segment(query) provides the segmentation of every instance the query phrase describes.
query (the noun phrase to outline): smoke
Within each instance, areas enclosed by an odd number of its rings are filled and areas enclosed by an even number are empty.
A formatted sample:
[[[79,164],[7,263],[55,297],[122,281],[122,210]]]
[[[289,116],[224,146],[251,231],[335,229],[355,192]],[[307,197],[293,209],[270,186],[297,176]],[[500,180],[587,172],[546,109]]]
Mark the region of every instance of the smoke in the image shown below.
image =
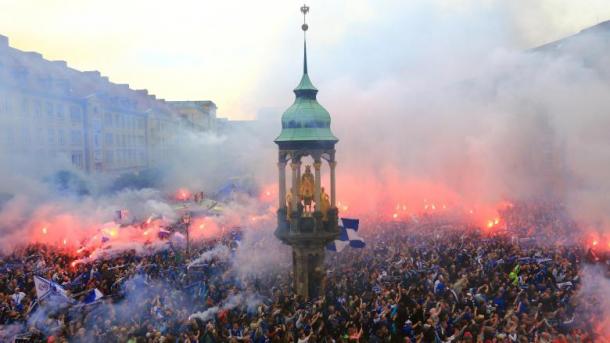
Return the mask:
[[[391,72],[375,64],[361,66],[368,75],[380,71],[373,78],[358,73],[340,73],[343,68],[328,73],[310,68],[311,79],[320,90],[318,101],[330,111],[333,121],[332,128],[340,140],[337,146],[338,172],[338,198],[342,215],[360,217],[376,213],[387,220],[395,214],[405,217],[422,212],[433,204],[435,208],[450,207],[474,212],[473,222],[480,225],[497,215],[498,204],[507,201],[555,201],[565,204],[571,214],[585,230],[610,231],[608,218],[610,185],[606,176],[610,170],[610,140],[607,136],[610,82],[605,72],[610,64],[604,52],[610,48],[605,41],[609,31],[607,25],[561,45],[561,50],[529,51],[521,52],[495,48],[494,45],[477,46],[476,59],[462,48],[451,45],[440,51],[431,51],[446,40],[433,40],[425,47],[430,54],[422,56],[422,51],[414,47],[412,55],[418,59],[410,65],[403,49],[385,50],[390,58],[402,53],[405,63],[397,63]],[[279,131],[279,110],[274,118],[264,118],[277,124],[266,135],[273,138]],[[405,213],[396,213],[396,207],[405,208]],[[380,28],[378,37],[385,37]],[[463,36],[458,41],[470,41]],[[390,36],[384,44],[396,37]],[[332,52],[317,53],[326,56]],[[282,98],[290,97],[285,91]]]
[[[320,90],[319,101],[331,112],[335,134],[341,139],[337,147],[339,196],[341,215],[359,217],[376,214],[384,219],[403,218],[432,209],[453,208],[473,215],[472,220],[479,225],[496,216],[499,202],[552,200],[565,203],[571,214],[586,231],[609,232],[610,184],[606,176],[610,170],[610,140],[607,136],[609,103],[607,25],[570,40],[554,50],[521,52],[508,49],[509,43],[531,44],[518,10],[522,5],[503,6],[494,2],[480,8],[458,11],[452,4],[416,2],[410,5],[390,3],[383,17],[377,8],[363,3],[361,13],[343,27],[333,27],[327,40],[317,39],[313,23],[310,53],[310,76]],[[0,247],[6,250],[21,242],[42,240],[40,231],[46,227],[53,237],[44,241],[60,242],[67,237],[74,237],[74,244],[95,232],[100,224],[112,220],[114,211],[126,207],[138,219],[157,212],[170,220],[178,216],[163,196],[181,187],[213,194],[229,179],[251,179],[258,188],[272,188],[276,175],[273,140],[280,131],[279,109],[248,126],[242,125],[219,134],[180,130],[175,141],[162,153],[161,177],[152,183],[157,190],[114,190],[112,177],[83,175],[62,156],[43,160],[9,152],[10,144],[5,144],[0,155],[0,192],[12,196],[0,208]],[[289,90],[298,80],[297,70],[273,63],[274,70],[263,71],[259,86],[253,93],[260,101],[256,107],[282,102],[281,108],[289,107]],[[224,216],[195,223],[195,237],[217,237],[225,228],[250,222],[251,214],[273,215],[254,207],[236,205]],[[82,180],[90,195],[62,194],[45,180],[59,170],[68,170]],[[404,21],[405,9],[422,15],[416,20]],[[13,118],[2,118],[3,127],[16,127]],[[339,36],[349,45],[332,45]],[[295,66],[300,55],[295,42]],[[5,135],[16,139],[15,131]],[[128,188],[134,183],[119,183]]]
[[[247,293],[246,294],[240,293],[230,295],[218,306],[211,307],[201,312],[194,313],[189,316],[189,320],[194,319],[198,319],[204,322],[212,320],[220,311],[227,310],[231,310],[238,307],[246,309],[248,313],[256,313],[259,305],[263,303],[263,300],[261,296],[257,294]]]
[[[230,255],[230,250],[224,245],[218,245],[210,250],[206,251],[199,256],[188,264],[188,268],[198,265],[203,264],[215,258],[222,260],[227,259]]]
[[[270,175],[264,172],[268,170],[267,163],[271,160],[274,152],[270,136],[266,136],[247,127],[238,126],[221,133],[204,133],[187,130],[182,130],[177,133],[178,138],[169,149],[170,153],[166,154],[160,166],[163,171],[165,182],[160,186],[165,189],[174,189],[181,187],[213,193],[226,184],[228,180],[239,180],[250,179],[257,184],[264,184],[270,180]]]
[[[243,278],[250,276],[263,275],[273,272],[288,271],[291,266],[291,259],[290,248],[279,241],[273,234],[275,227],[275,221],[268,220],[253,229],[245,230],[243,239],[239,247],[236,251],[233,268],[237,273],[237,275]]]
[[[601,341],[606,341],[610,340],[610,301],[607,296],[610,291],[610,275],[606,267],[594,266],[588,266],[584,267],[580,274],[581,280],[581,286],[578,291],[577,298],[578,299],[577,314],[582,314],[584,318],[593,318],[594,332],[599,335],[598,339]]]
[[[23,325],[21,324],[10,324],[6,325],[0,325],[0,339],[7,342],[13,340],[15,336],[17,336],[23,329]]]

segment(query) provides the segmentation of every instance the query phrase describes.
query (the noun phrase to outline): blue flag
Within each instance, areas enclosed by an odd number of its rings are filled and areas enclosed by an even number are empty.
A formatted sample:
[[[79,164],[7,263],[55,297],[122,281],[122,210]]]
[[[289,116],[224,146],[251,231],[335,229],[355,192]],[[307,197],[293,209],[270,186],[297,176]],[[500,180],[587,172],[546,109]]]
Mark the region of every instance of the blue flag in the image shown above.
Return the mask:
[[[57,295],[61,297],[69,300],[70,298],[67,293],[65,289],[61,286],[53,281],[47,280],[39,276],[34,276],[34,281],[37,297],[39,301],[45,298],[50,295]]]
[[[96,288],[91,290],[85,295],[85,297],[83,301],[84,304],[90,304],[95,302],[99,300],[104,296],[103,293]]]
[[[338,239],[328,244],[327,247],[328,250],[333,251],[340,252],[347,246],[354,248],[364,248],[365,244],[364,240],[359,236],[357,232],[359,227],[359,220],[357,219],[340,218],[338,223],[340,232]]]

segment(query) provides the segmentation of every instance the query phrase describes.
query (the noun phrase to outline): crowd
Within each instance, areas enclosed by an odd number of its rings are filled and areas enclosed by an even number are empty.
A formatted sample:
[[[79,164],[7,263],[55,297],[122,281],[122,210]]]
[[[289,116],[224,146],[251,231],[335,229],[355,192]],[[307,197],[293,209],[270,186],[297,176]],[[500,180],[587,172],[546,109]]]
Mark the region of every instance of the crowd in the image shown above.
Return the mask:
[[[231,252],[240,247],[233,234],[214,241],[200,242],[193,248],[195,257],[225,244],[230,254],[211,254],[201,262],[193,265],[181,249],[169,249],[143,256],[127,251],[112,258],[73,265],[75,257],[51,247],[34,245],[16,250],[0,259],[0,341],[67,342],[405,342],[597,342],[596,325],[601,319],[603,309],[580,295],[581,280],[580,271],[587,254],[581,247],[538,245],[523,247],[506,236],[483,236],[479,231],[445,226],[432,229],[405,223],[385,223],[364,232],[368,247],[328,254],[324,296],[316,299],[300,299],[292,293],[290,271],[243,276],[234,271]],[[34,274],[55,282],[68,291],[72,300],[67,305],[65,299],[37,301],[33,278]],[[101,300],[86,304],[82,302],[87,291],[97,288],[104,296]]]

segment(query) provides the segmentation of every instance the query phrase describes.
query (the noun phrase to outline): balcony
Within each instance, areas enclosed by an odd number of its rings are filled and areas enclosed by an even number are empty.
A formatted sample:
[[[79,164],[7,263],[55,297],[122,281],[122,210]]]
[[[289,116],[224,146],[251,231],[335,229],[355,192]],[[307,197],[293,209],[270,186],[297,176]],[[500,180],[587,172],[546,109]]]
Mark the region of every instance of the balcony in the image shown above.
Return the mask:
[[[308,246],[320,246],[332,241],[339,236],[338,219],[338,210],[334,208],[329,209],[325,221],[323,214],[319,211],[314,212],[309,216],[304,216],[301,208],[291,214],[291,218],[287,217],[286,208],[281,208],[277,211],[278,225],[274,235],[284,243],[289,245]]]

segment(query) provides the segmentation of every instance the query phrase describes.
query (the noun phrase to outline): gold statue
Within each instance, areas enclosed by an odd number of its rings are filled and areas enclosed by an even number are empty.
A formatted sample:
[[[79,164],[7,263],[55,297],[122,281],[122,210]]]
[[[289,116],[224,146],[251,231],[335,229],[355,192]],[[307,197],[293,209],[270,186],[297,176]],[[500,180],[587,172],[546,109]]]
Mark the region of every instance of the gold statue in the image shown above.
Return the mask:
[[[307,212],[311,212],[312,201],[314,196],[315,180],[313,175],[311,172],[311,166],[307,165],[304,173],[301,178],[301,182],[299,192],[300,198],[303,202],[304,207],[306,208]]]
[[[328,194],[325,193],[325,190],[323,186],[321,189],[321,204],[320,209],[322,213],[323,217],[322,216],[323,221],[328,221],[328,211],[330,207],[330,200]]]
[[[289,222],[292,215],[293,210],[292,203],[292,191],[286,194],[286,199],[285,197],[287,209],[287,218]]]

